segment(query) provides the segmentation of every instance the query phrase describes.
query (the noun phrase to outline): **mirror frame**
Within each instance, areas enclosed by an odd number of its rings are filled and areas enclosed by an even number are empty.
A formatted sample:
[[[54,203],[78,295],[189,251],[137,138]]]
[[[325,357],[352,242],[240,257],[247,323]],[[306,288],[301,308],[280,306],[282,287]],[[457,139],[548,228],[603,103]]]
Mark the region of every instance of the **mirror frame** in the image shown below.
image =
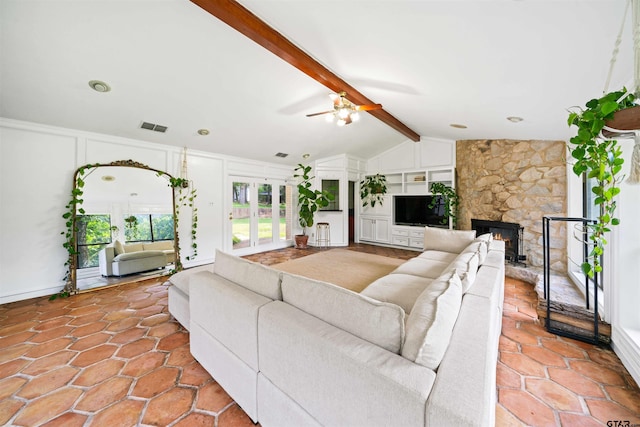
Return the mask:
[[[141,169],[155,172],[158,178],[165,176],[167,179],[167,185],[171,188],[172,206],[172,212],[174,220],[174,224],[177,224],[175,196],[176,189],[172,184],[173,176],[166,172],[132,160],[120,160],[109,163],[104,163],[87,164],[76,169],[73,177],[72,198],[70,205],[66,206],[71,208],[68,217],[64,216],[67,222],[67,229],[71,236],[68,236],[64,246],[66,247],[69,253],[68,259],[66,265],[68,269],[65,286],[62,292],[71,295],[79,293],[77,286],[78,249],[76,219],[78,211],[81,207],[83,200],[77,196],[82,196],[84,183],[83,178],[89,175],[84,172],[92,173],[96,168],[103,167],[128,167]],[[178,227],[174,227],[174,248],[176,261],[174,267],[175,272],[179,271],[183,268],[180,255]]]

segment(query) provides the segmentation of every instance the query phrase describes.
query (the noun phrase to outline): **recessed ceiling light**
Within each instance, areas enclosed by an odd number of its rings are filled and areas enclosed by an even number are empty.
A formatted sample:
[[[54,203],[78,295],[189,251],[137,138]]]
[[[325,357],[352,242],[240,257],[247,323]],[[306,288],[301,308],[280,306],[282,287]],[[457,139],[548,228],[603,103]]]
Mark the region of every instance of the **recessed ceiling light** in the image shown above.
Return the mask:
[[[514,116],[511,116],[507,117],[507,120],[512,121],[510,122],[516,123],[520,122],[524,120],[522,117]]]
[[[89,86],[94,90],[98,92],[102,92],[103,93],[108,92],[111,90],[110,86],[106,83],[102,81],[96,80],[92,80],[88,82]]]
[[[306,159],[310,157],[310,154],[306,153],[301,156],[303,157],[301,158]]]
[[[100,178],[104,181],[110,182],[115,180],[116,178],[114,176],[106,175],[104,176],[103,176]]]
[[[465,129],[468,127],[466,126],[467,125],[454,123],[449,125],[451,127],[461,129]]]
[[[207,129],[202,128],[204,129],[200,129],[196,132],[200,135],[204,136],[209,135],[210,131]]]

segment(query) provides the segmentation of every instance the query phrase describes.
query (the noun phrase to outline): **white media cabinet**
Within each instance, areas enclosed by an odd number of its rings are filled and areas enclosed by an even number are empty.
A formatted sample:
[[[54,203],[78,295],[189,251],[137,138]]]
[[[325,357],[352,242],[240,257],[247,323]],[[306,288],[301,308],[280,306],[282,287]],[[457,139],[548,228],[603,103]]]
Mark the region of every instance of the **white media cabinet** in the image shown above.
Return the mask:
[[[374,207],[368,206],[363,208],[360,204],[359,229],[359,241],[409,249],[422,250],[423,244],[424,228],[420,226],[396,225],[393,210],[393,196],[398,195],[430,195],[431,182],[440,182],[455,188],[455,170],[452,166],[447,168],[438,168],[389,173],[383,173],[387,180],[387,190],[382,207],[378,204]],[[451,228],[452,224],[447,225]]]

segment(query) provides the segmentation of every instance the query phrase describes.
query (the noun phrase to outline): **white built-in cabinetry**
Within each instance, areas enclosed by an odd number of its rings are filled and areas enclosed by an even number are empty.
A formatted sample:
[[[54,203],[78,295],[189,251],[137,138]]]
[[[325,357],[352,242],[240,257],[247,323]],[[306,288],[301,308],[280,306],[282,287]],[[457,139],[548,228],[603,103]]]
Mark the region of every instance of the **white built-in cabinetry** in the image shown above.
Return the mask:
[[[381,207],[378,203],[374,208],[368,206],[360,210],[360,240],[365,242],[386,244],[411,249],[423,249],[424,227],[418,227],[394,224],[393,205],[393,196],[398,195],[429,195],[432,182],[440,182],[455,188],[455,169],[451,167],[440,168],[428,169],[388,173],[384,173],[387,180],[387,192]]]

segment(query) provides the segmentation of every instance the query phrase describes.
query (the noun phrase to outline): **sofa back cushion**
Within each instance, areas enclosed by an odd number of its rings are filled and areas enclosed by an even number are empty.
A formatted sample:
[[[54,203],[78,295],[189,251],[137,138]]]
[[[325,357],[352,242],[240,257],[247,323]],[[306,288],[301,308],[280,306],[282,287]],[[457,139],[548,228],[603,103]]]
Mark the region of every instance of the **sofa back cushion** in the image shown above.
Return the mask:
[[[282,294],[280,284],[280,272],[260,264],[217,250],[214,265],[214,270],[216,274],[247,289],[274,300],[282,300]]]
[[[119,255],[125,253],[125,251],[123,243],[118,240],[116,240],[113,245],[114,247],[115,255]]]
[[[407,320],[405,341],[402,350],[402,356],[421,365],[433,370],[437,369],[448,347],[453,329],[459,313],[462,299],[462,292],[460,279],[455,271],[451,271],[442,275],[430,284],[417,299]]]
[[[488,251],[488,243],[475,239],[472,243],[467,246],[461,253],[477,253],[479,258],[479,265],[483,264],[486,258]]]
[[[144,250],[143,245],[142,243],[131,243],[123,246],[124,250],[124,253],[138,252]]]
[[[462,290],[464,294],[473,284],[476,278],[477,271],[479,267],[479,252],[461,252],[456,258],[447,268],[445,271],[450,271],[454,269],[461,280]]]
[[[335,285],[298,276],[283,272],[282,283],[282,289],[283,301],[334,326],[394,353],[399,353],[403,342],[405,329],[404,322],[405,314],[402,308],[394,304],[381,302]]]
[[[173,250],[174,248],[174,244],[173,240],[164,240],[166,241],[161,241],[149,242],[143,243],[143,246],[144,250],[162,250],[164,251],[169,250]]]
[[[476,235],[476,230],[453,230],[426,226],[424,234],[424,250],[435,250],[453,253],[459,253],[475,239]]]

